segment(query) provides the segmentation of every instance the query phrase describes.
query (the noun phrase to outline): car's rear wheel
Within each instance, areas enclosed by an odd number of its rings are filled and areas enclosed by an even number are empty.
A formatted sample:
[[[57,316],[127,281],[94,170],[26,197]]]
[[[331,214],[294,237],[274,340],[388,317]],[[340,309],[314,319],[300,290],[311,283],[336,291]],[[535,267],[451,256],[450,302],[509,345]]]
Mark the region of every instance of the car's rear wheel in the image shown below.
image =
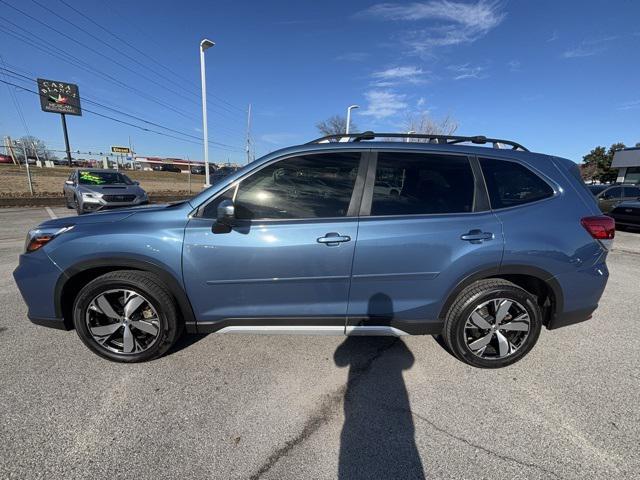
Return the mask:
[[[82,341],[95,353],[111,360],[122,362],[141,362],[162,356],[175,342],[181,333],[182,325],[179,321],[174,301],[157,277],[149,273],[137,271],[115,271],[103,275],[89,282],[79,293],[74,303],[73,318],[76,330]]]
[[[476,282],[463,290],[454,301],[446,317],[443,337],[447,346],[457,358],[473,366],[484,368],[498,368],[512,364],[524,357],[536,343],[540,333],[542,323],[540,309],[534,296],[511,282],[501,279],[489,279]]]

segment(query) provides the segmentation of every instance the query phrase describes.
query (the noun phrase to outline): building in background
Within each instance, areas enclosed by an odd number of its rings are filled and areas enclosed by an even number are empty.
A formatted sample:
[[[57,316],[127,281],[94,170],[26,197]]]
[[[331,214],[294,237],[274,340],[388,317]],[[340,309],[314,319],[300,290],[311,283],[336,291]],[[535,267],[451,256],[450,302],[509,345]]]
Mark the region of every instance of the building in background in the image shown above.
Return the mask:
[[[640,147],[633,147],[619,150],[616,151],[611,165],[612,168],[618,168],[618,172],[617,183],[631,183],[636,184],[640,183]]]

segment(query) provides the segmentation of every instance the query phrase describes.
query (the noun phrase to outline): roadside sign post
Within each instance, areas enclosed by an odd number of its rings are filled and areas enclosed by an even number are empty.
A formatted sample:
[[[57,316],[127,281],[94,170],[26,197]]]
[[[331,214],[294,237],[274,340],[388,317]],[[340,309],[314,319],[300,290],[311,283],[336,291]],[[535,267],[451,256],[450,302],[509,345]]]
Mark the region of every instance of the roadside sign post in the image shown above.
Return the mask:
[[[130,154],[132,150],[128,147],[120,146],[111,146],[111,150],[112,154],[115,154],[116,168],[116,170],[119,170],[120,165],[118,164],[123,161],[123,167],[125,167],[124,161],[123,158],[123,154]]]
[[[63,113],[62,112],[61,117],[65,144],[66,156],[69,168],[70,167],[72,167],[72,163],[70,147],[67,127],[65,114]]]
[[[71,115],[82,116],[80,101],[79,90],[77,85],[64,82],[42,79],[38,78],[37,82],[40,99],[41,109],[46,112],[55,113],[59,113],[61,117],[65,143],[65,147],[68,165],[70,167],[72,166],[71,149],[70,149],[66,119],[66,114]]]
[[[23,141],[22,145],[24,156],[27,175],[28,182],[30,193],[33,197],[34,193],[31,176],[30,169],[27,154],[26,146]]]

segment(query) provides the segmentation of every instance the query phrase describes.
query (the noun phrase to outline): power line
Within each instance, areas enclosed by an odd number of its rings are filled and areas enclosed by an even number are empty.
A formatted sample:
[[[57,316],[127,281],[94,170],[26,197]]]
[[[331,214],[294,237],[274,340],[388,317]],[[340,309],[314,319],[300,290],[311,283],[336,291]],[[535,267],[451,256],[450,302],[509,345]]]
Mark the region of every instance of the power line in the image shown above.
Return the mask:
[[[68,63],[69,63],[93,75],[109,78],[112,82],[135,93],[151,102],[155,103],[179,115],[192,120],[199,120],[193,114],[189,114],[174,106],[170,106],[165,102],[134,87],[130,86],[109,74],[93,67],[89,64],[70,53],[60,48],[56,48],[60,53],[56,52],[49,48],[47,42],[36,35],[32,33],[31,37],[27,37],[21,33],[12,31],[5,25],[1,28],[0,33],[4,33],[32,46],[37,49]],[[10,24],[16,28],[22,28],[4,17],[0,16],[0,20]],[[33,39],[35,38],[40,44],[39,46]]]
[[[20,32],[16,32],[6,25],[0,31],[9,35],[29,45],[54,57],[71,64],[94,75],[107,77],[114,83],[130,90],[148,100],[172,111],[172,112],[193,120],[198,120],[198,117],[174,106],[170,108],[166,103],[134,87],[130,86],[109,74],[99,70],[74,55],[59,48],[57,49],[66,56],[63,56],[49,47],[46,41],[34,34],[28,37]],[[17,29],[22,28],[13,22],[1,16],[0,19]],[[212,111],[217,114],[222,115],[220,112]],[[223,127],[229,131],[229,127]]]
[[[202,145],[202,140],[191,140],[174,136],[167,133],[144,127],[128,122],[97,112],[84,108],[82,110],[104,118],[148,132],[158,134],[167,137],[186,142]],[[234,147],[233,146],[209,140],[209,143],[215,145],[223,150],[239,152],[244,151],[240,148]],[[27,92],[40,96],[40,93],[10,82],[0,79],[1,82]],[[185,136],[191,136],[190,134],[180,133]]]
[[[24,11],[8,3],[4,0],[0,0],[0,3],[3,3],[23,15],[53,31],[76,44],[112,62],[120,68],[143,78],[149,82],[167,90],[175,95],[193,103],[197,105],[197,101],[185,95],[180,91],[168,87],[157,81],[151,77],[130,68],[119,61],[74,38],[66,33],[44,22]],[[115,50],[120,54],[126,56],[139,65],[141,65],[136,60],[111,46],[98,37],[92,34],[85,29],[74,24],[74,23],[58,14],[58,13],[43,5],[36,0],[31,1],[61,20],[82,31],[96,40]],[[218,106],[220,109],[225,107]]]
[[[115,104],[111,107],[102,104],[83,94],[82,99],[85,101],[129,117],[137,119],[144,122],[153,124],[153,122],[141,118],[132,113],[127,112],[121,107]],[[0,67],[0,69],[10,73],[11,76],[30,81],[31,82],[35,81],[33,78],[16,71],[16,69],[37,77],[37,73],[24,70],[14,65],[3,62],[5,67]],[[214,122],[215,131],[221,131],[232,137],[244,137],[246,133],[239,130],[235,130],[226,126],[222,126]],[[6,68],[7,65],[13,68],[13,70]],[[194,137],[199,139],[201,137]]]
[[[170,68],[154,59],[150,56],[136,47],[109,30],[101,24],[95,21],[88,16],[69,4],[64,0],[57,0],[96,26],[121,42],[139,53],[151,61],[164,68],[177,78],[191,83],[193,81],[176,73]],[[218,96],[208,93],[207,96],[212,97],[222,103],[241,112],[247,112],[244,108],[235,105]],[[118,15],[127,21],[127,18],[119,14]],[[114,12],[118,12],[114,10]]]

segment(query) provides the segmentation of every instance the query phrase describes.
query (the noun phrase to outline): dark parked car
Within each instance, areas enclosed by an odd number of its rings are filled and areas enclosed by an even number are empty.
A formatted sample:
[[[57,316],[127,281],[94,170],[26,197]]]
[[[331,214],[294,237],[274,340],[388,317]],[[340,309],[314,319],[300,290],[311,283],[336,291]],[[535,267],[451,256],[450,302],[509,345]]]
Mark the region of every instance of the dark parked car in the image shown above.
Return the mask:
[[[191,166],[191,172],[192,174],[201,175],[205,175],[206,170],[204,165],[194,165],[196,166]],[[216,170],[215,166],[211,165],[209,165],[209,171],[210,175],[214,174]]]
[[[333,335],[441,335],[451,352],[467,364],[487,368],[503,367],[521,359],[534,347],[543,326],[550,330],[589,319],[597,306],[608,279],[606,260],[615,232],[614,219],[602,215],[592,194],[583,185],[575,162],[529,151],[515,142],[479,137],[411,136],[435,143],[375,141],[408,135],[369,133],[333,136],[274,152],[245,166],[187,201],[176,204],[49,220],[30,231],[14,276],[34,323],[61,328],[74,326],[80,338],[94,353],[119,362],[146,361],[166,353],[184,330],[197,333],[299,333]],[[398,190],[375,187],[382,178]],[[46,342],[41,348],[57,348],[57,342]],[[510,149],[482,147],[500,143]]]
[[[143,205],[148,203],[148,197],[145,191],[140,187],[138,182],[132,180],[120,171],[97,169],[75,169],[64,183],[63,191],[67,208],[76,208],[78,215],[88,212],[117,208]]]
[[[616,226],[638,228],[640,228],[640,201],[636,200],[637,201],[626,201],[621,203],[608,214],[616,220]]]
[[[613,185],[592,185],[588,186],[589,190],[594,194],[598,202],[599,207],[603,213],[607,213],[614,209],[619,204],[624,201],[635,200],[640,199],[640,187],[636,185],[631,185],[615,184]]]
[[[159,171],[168,172],[179,173],[183,172],[182,171],[178,166],[170,164],[164,164],[160,166]]]

